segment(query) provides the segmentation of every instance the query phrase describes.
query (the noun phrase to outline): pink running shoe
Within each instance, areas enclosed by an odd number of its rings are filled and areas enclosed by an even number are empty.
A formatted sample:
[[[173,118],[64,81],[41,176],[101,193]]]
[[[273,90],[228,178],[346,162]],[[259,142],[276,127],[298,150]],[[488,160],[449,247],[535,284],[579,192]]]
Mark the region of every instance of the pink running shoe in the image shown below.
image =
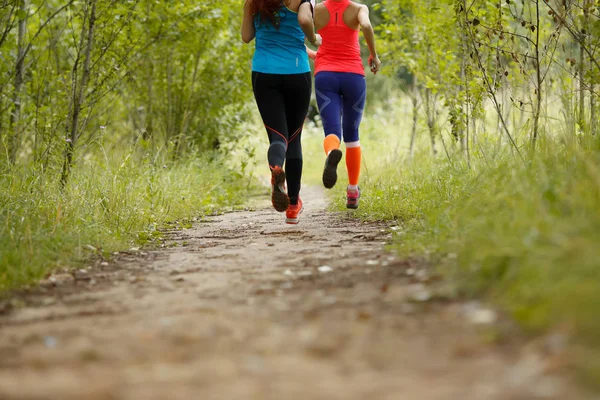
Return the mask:
[[[346,204],[347,208],[352,209],[357,209],[359,204],[359,200],[361,195],[360,188],[357,189],[359,190],[355,190],[347,189],[347,202]]]

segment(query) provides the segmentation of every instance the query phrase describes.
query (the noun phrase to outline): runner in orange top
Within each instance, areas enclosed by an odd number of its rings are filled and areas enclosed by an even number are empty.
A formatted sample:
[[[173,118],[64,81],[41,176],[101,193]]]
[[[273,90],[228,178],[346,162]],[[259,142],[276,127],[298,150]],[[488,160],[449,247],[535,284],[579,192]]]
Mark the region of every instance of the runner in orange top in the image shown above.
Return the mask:
[[[347,208],[357,208],[360,196],[359,181],[361,161],[361,149],[359,139],[359,128],[366,100],[366,87],[364,67],[362,63],[359,41],[359,31],[362,30],[370,52],[369,63],[372,72],[376,75],[380,66],[380,61],[376,51],[374,31],[370,21],[368,7],[349,0],[327,0],[315,7],[314,19],[317,32],[322,36],[323,42],[317,53],[309,50],[309,56],[315,59],[315,91],[325,134],[324,149],[327,156],[323,173],[323,183],[326,188],[332,188],[337,180],[337,166],[343,156],[339,147],[343,137],[346,148],[346,164],[348,172],[349,184],[347,188]]]

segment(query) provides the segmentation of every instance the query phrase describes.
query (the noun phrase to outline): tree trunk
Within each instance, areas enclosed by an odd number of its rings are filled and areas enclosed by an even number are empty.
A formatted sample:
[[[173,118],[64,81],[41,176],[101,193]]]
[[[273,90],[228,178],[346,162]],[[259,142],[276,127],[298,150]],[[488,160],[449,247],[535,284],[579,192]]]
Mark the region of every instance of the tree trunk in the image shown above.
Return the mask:
[[[3,124],[4,116],[2,110],[4,110],[4,97],[0,91],[0,171],[9,164],[10,160],[9,161],[8,148],[7,137],[4,132],[4,122]]]
[[[153,85],[154,79],[154,63],[149,59],[149,70],[147,82],[147,94],[146,121],[146,126],[143,132],[143,136],[144,140],[148,140],[152,139],[154,134],[153,103],[154,89]]]
[[[584,4],[584,19],[583,28],[579,31],[580,58],[578,67],[579,83],[579,109],[578,122],[580,129],[584,129],[585,125],[585,95],[586,91],[585,76],[585,56],[586,34],[584,33],[586,24],[585,20],[587,17],[586,5]]]
[[[434,105],[432,105],[431,94],[431,90],[427,87],[425,91],[426,97],[426,101],[427,123],[430,135],[433,157],[437,156],[436,141],[435,115]]]
[[[27,25],[28,5],[26,0],[21,0],[20,5],[20,11],[21,15],[19,20],[17,44],[17,60],[15,68],[14,81],[14,88],[12,100],[13,106],[13,111],[11,114],[9,130],[10,131],[9,150],[9,160],[11,164],[15,164],[17,155],[21,142],[21,113],[22,107],[21,92],[24,78],[25,68],[24,60],[26,47],[24,42],[26,33]]]
[[[477,119],[471,117],[471,126],[470,135],[469,133],[470,138],[468,142],[469,144],[469,152],[471,152],[471,149],[474,149],[477,145]],[[475,105],[471,106],[475,108]],[[470,153],[469,153],[469,157],[470,157]]]
[[[4,123],[5,123],[4,112],[10,108],[6,104],[6,97],[3,92],[3,85],[0,89],[0,149],[2,156],[0,166],[3,167],[10,164],[10,143],[12,134],[10,130],[5,128]],[[17,6],[14,2],[11,6],[10,11],[6,8],[0,20],[0,27],[2,27],[0,34],[0,47],[2,46],[12,30],[13,23],[12,18]]]
[[[81,109],[85,99],[85,94],[90,76],[91,56],[93,45],[96,16],[96,0],[88,0],[84,21],[88,20],[87,31],[87,35],[85,32],[85,23],[82,30],[82,44],[84,35],[86,35],[86,44],[84,58],[85,56],[83,69],[79,83],[77,83],[78,61],[76,60],[73,71],[74,75],[75,86],[73,91],[74,97],[72,101],[72,106],[70,122],[67,125],[67,141],[65,155],[61,177],[61,182],[64,187],[66,183],[72,167],[74,152],[77,140],[79,136],[79,124]],[[81,46],[79,52],[82,51]]]
[[[590,130],[592,135],[595,135],[597,130],[596,129],[596,96],[595,92],[596,86],[592,83],[590,86]]]
[[[469,168],[471,167],[470,152],[470,134],[469,127],[471,115],[470,114],[470,106],[472,110],[468,77],[466,71],[466,67],[468,50],[468,42],[467,44],[465,29],[462,29],[461,40],[461,47],[462,51],[461,58],[461,81],[464,88],[465,96],[465,100],[463,108],[464,110],[464,120],[465,134],[461,136],[461,146],[467,157],[467,163]]]
[[[590,112],[589,125],[589,129],[592,135],[596,135],[596,98],[594,81],[595,80],[591,79],[589,85]],[[590,33],[590,28],[589,19],[590,9],[594,4],[594,0],[588,0],[584,9],[584,28],[586,32],[586,38]],[[593,65],[590,61],[589,67],[591,72],[593,68]],[[581,50],[585,51],[585,47]],[[585,43],[583,44],[588,44],[591,42]]]
[[[534,151],[539,134],[539,123],[541,107],[542,93],[542,82],[540,60],[540,19],[539,0],[535,0],[536,22],[535,29],[536,27],[536,37],[534,45],[535,49],[536,86],[536,100],[534,105],[533,126],[532,147]]]
[[[167,55],[166,63],[167,85],[167,97],[168,101],[167,105],[166,132],[166,138],[167,142],[171,141],[174,137],[174,127],[173,108],[174,104],[173,87],[173,72],[171,66],[171,59],[173,55],[172,53]]]
[[[187,99],[182,107],[183,107],[182,114],[183,121],[182,122],[182,128],[181,133],[184,137],[188,137],[189,126],[194,114],[193,109],[193,104],[195,89],[194,85],[198,78],[198,74],[200,71],[200,62],[202,58],[203,51],[196,53],[195,60],[192,75],[189,86],[189,91],[186,95]],[[185,84],[183,81],[182,83],[184,86]]]
[[[412,96],[411,96],[413,112],[412,131],[409,151],[409,155],[411,159],[413,158],[416,138],[417,133],[418,113],[418,91],[417,78],[418,77],[414,76],[412,86]]]
[[[452,127],[453,137],[460,142],[460,148],[463,153],[466,151],[466,138],[468,135],[468,85],[466,77],[466,58],[465,41],[464,29],[461,36],[461,51],[460,55],[461,59],[460,66],[460,83],[455,88],[456,108],[452,111],[455,113],[453,126]],[[460,102],[461,93],[465,93],[466,95],[464,102]]]

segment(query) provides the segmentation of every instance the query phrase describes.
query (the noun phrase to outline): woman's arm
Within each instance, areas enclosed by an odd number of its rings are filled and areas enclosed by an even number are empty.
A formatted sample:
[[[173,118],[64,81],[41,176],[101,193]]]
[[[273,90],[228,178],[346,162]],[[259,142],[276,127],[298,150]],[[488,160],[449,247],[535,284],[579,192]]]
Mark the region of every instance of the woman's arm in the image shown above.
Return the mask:
[[[242,25],[242,32],[241,32],[243,43],[250,43],[255,37],[255,29],[254,24],[253,17],[250,10],[250,4],[252,0],[246,0],[244,4],[243,18]]]
[[[306,46],[306,51],[310,59],[315,60],[317,52],[311,49]]]
[[[369,62],[371,70],[375,75],[378,71],[381,63],[378,57],[375,44],[375,39],[374,30],[371,24],[369,16],[369,10],[366,5],[362,5],[359,11],[358,16],[358,20],[362,31],[368,46],[370,53]]]
[[[301,28],[310,43],[316,46],[320,46],[322,41],[321,36],[315,33],[312,10],[312,4],[309,2],[305,2],[300,5],[298,12],[298,21]]]

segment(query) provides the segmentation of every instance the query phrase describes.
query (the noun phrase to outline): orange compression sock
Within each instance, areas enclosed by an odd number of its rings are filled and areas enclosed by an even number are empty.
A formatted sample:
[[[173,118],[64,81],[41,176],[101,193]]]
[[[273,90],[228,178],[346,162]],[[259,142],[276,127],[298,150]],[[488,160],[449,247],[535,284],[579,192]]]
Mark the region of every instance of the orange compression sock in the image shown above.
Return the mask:
[[[348,172],[349,184],[354,186],[358,185],[360,174],[361,163],[361,159],[362,153],[360,145],[356,147],[346,147],[346,164]]]

